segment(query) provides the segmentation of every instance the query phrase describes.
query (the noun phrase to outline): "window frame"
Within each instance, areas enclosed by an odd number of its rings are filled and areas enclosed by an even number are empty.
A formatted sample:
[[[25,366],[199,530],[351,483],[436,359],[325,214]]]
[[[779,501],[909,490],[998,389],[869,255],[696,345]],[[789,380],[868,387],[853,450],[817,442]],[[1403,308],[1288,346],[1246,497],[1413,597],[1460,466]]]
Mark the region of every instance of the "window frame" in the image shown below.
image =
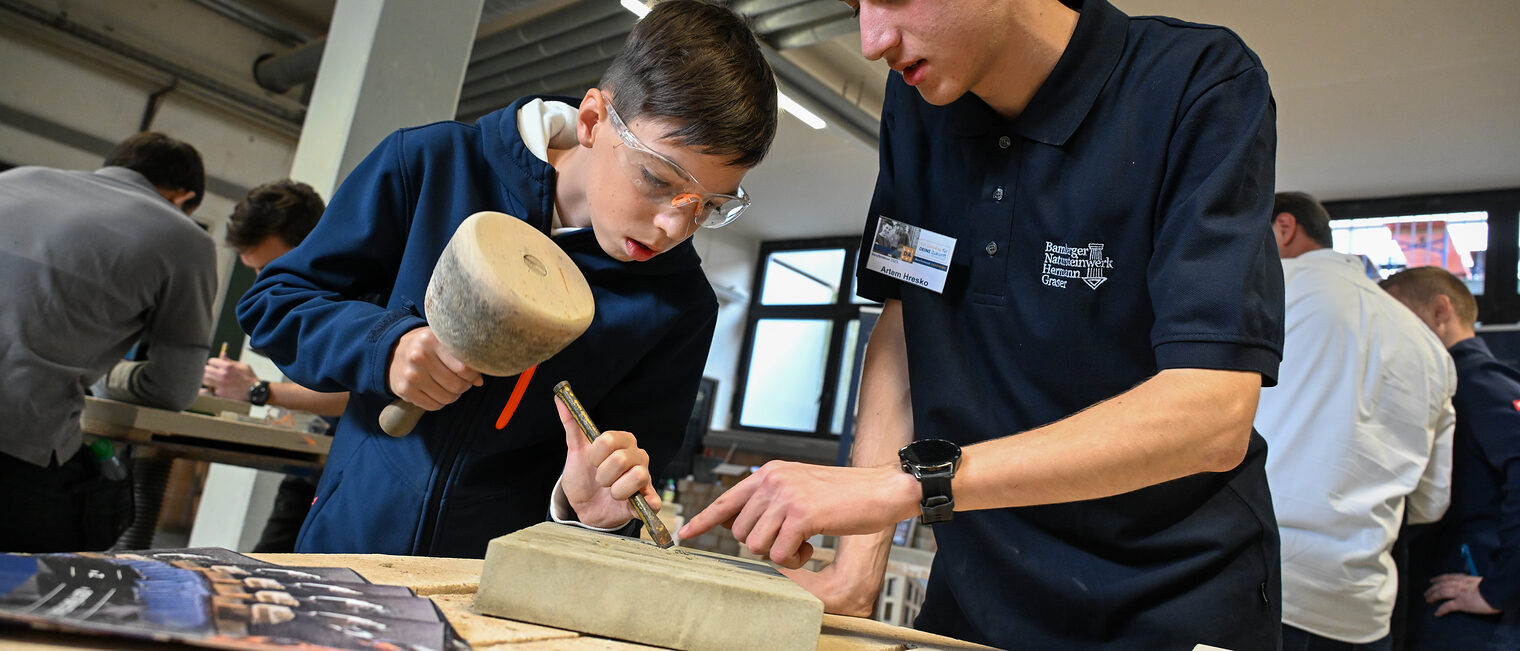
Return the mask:
[[[1520,321],[1520,285],[1517,281],[1517,274],[1520,270],[1520,187],[1494,190],[1332,201],[1322,202],[1333,221],[1470,212],[1483,212],[1487,213],[1488,237],[1483,294],[1475,297],[1479,310],[1478,319],[1485,324],[1505,324]]]
[[[839,377],[845,354],[854,354],[843,349],[850,321],[858,321],[862,307],[869,307],[875,303],[855,303],[855,274],[860,237],[831,237],[788,240],[770,240],[760,242],[735,379],[734,393],[730,405],[730,429],[744,431],[836,441],[840,438],[831,432],[835,406],[841,392],[849,389],[848,379],[841,384]],[[832,323],[817,412],[813,431],[801,431],[742,424],[742,415],[757,328],[761,320],[826,320]],[[839,291],[833,303],[802,305],[765,305],[761,303],[769,259],[772,254],[790,251],[822,250],[843,249],[845,253],[839,279]]]

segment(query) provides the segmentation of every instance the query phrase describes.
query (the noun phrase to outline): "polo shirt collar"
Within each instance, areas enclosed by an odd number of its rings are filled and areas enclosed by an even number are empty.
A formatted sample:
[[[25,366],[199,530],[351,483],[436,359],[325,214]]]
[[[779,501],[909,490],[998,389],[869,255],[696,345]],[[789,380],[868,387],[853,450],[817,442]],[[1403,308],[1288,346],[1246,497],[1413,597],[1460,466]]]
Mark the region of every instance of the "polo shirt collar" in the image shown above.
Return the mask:
[[[1455,357],[1459,357],[1463,355],[1483,355],[1492,356],[1491,351],[1481,337],[1474,336],[1455,343],[1449,349],[1450,353]]]
[[[115,166],[105,166],[94,171],[96,175],[106,177],[118,182],[130,185],[150,193],[154,196],[162,198],[158,193],[157,188],[141,173],[130,168]]]
[[[1066,0],[1067,4],[1079,11],[1079,19],[1070,42],[1050,74],[1022,113],[1010,124],[1015,133],[1027,139],[1055,146],[1062,146],[1083,122],[1119,61],[1125,46],[1128,16],[1105,0]],[[981,120],[971,119],[961,123],[970,128],[968,133],[984,133],[1002,120],[977,97],[967,97],[983,109]]]

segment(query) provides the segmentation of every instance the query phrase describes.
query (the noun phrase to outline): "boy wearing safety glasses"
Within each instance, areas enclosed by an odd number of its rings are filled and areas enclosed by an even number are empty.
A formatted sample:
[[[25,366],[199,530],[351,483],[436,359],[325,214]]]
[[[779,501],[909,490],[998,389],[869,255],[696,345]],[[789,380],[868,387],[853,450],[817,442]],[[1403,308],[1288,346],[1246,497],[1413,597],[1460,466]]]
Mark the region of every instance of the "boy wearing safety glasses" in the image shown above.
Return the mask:
[[[625,499],[640,491],[658,508],[648,468],[664,468],[681,442],[713,334],[718,305],[689,239],[699,227],[717,228],[737,219],[750,202],[738,183],[765,156],[776,131],[776,83],[755,38],[739,17],[722,7],[692,0],[660,2],[635,28],[600,83],[582,98],[526,97],[469,125],[449,121],[395,132],[371,153],[337,189],[322,221],[302,246],[271,263],[238,305],[239,323],[292,380],[318,390],[353,392],[296,551],[483,557],[488,540],[544,520],[547,505],[556,518],[603,529],[638,526]],[[427,325],[421,304],[436,260],[462,220],[481,209],[509,213],[549,234],[583,272],[596,299],[596,318],[583,336],[528,375],[486,378],[443,350]],[[551,387],[567,379],[597,422],[613,428],[589,445],[566,417],[557,418]],[[430,411],[408,437],[391,438],[376,425],[379,410],[398,397]],[[388,298],[382,306],[355,299],[376,292]]]

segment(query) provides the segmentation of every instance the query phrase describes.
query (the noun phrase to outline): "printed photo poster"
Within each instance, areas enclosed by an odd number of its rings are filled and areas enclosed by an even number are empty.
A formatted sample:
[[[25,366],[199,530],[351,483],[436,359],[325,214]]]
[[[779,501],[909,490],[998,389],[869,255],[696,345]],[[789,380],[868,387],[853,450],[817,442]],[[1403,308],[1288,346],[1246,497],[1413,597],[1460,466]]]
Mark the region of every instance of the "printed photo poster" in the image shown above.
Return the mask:
[[[223,549],[195,548],[112,553],[0,554],[0,625],[23,625],[38,629],[163,640],[222,649],[335,649],[415,651],[458,651],[469,648],[433,603],[402,586],[372,584],[350,568],[288,567],[263,562]]]
[[[877,228],[867,260],[866,269],[939,293],[942,292],[955,244],[954,238],[878,215]]]

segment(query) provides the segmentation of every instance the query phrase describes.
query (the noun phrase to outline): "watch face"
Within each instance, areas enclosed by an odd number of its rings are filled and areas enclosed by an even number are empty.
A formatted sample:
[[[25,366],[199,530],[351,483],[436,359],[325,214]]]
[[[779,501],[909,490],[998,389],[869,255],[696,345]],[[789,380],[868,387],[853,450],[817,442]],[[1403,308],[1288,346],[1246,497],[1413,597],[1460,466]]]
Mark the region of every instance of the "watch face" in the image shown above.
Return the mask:
[[[255,405],[263,406],[268,399],[270,391],[269,386],[267,382],[261,382],[250,388],[249,395],[250,402]]]
[[[916,441],[900,449],[900,457],[904,462],[928,469],[936,467],[950,466],[960,459],[961,450],[958,445],[942,439],[927,439]]]

